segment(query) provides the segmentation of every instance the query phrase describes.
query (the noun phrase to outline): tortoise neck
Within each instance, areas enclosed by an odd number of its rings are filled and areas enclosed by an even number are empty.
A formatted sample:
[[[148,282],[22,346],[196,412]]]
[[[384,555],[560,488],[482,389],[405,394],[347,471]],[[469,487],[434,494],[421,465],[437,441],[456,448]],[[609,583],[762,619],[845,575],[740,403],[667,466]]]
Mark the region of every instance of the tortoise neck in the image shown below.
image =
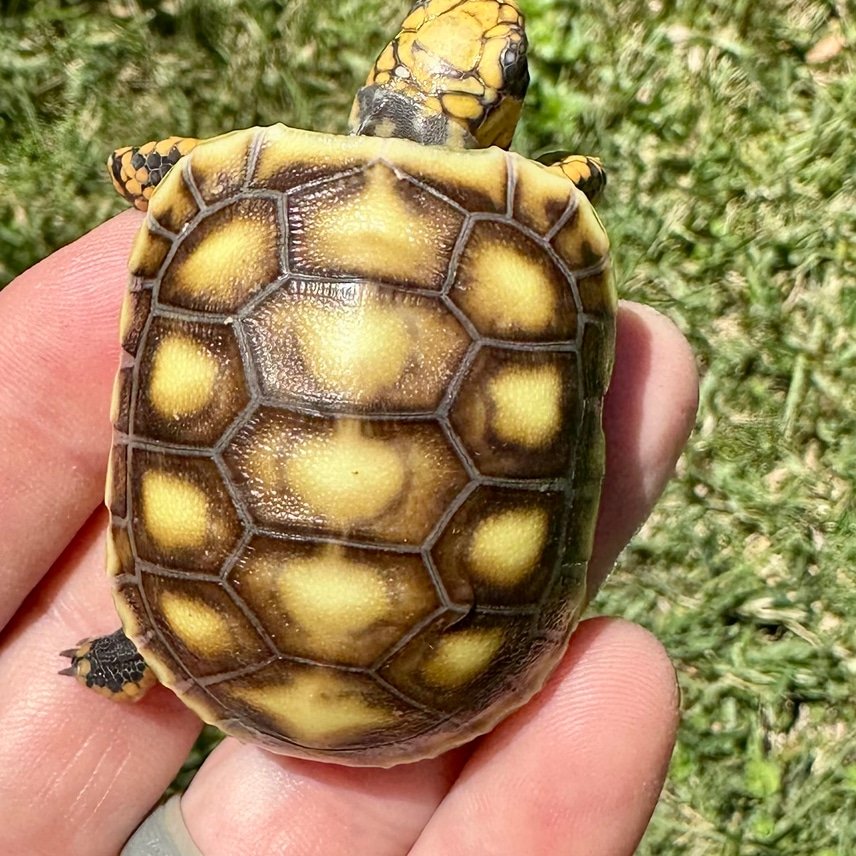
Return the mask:
[[[358,92],[354,104],[355,119],[351,126],[351,133],[360,135],[408,139],[424,145],[440,145],[455,148],[479,148],[480,144],[464,125],[455,122],[442,112],[427,111],[420,102],[407,96],[378,85],[363,86]]]

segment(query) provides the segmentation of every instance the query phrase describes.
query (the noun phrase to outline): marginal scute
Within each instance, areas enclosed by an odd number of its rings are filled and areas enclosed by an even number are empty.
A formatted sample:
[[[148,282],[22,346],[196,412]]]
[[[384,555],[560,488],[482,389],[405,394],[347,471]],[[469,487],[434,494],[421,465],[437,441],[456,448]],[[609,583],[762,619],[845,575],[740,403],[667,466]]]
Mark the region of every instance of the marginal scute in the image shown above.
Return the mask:
[[[318,184],[293,192],[289,199],[289,257],[292,270],[300,274],[339,277],[359,277],[439,291],[444,281],[456,237],[464,218],[453,208],[399,176],[386,165],[379,163],[367,167],[359,174]]]
[[[280,253],[276,251],[282,240],[276,204],[268,199],[247,198],[228,204],[206,217],[196,229],[183,238],[169,265],[163,272],[159,298],[163,303],[205,312],[232,312],[240,308],[264,287],[281,275]]]
[[[579,193],[577,208],[574,215],[558,231],[552,239],[552,243],[556,251],[563,259],[573,273],[585,270],[605,262],[609,249],[609,241],[602,224],[595,210],[585,196]]]
[[[538,234],[544,236],[556,225],[570,205],[576,205],[578,192],[571,183],[550,172],[543,166],[515,155],[515,162],[518,172],[518,181],[515,187],[513,212],[515,219]]]
[[[424,617],[437,607],[437,597],[429,576],[419,557],[379,551],[258,538],[253,541],[231,575],[233,585],[286,655],[303,657],[327,663],[368,667]]]
[[[116,431],[122,434],[128,433],[133,385],[133,376],[131,368],[120,368],[115,377],[111,396],[110,413],[110,419]]]
[[[158,273],[172,245],[171,241],[161,235],[150,231],[147,222],[136,235],[130,255],[128,264],[131,275],[143,279],[151,279]]]
[[[164,229],[177,234],[198,214],[199,208],[196,200],[185,180],[180,166],[176,166],[168,172],[163,182],[158,186],[159,192],[154,194],[149,202],[148,211],[150,216]]]
[[[126,495],[127,473],[127,446],[122,443],[115,443],[112,447],[107,470],[105,494],[105,503],[112,516],[119,518],[124,518],[127,512]]]
[[[125,523],[113,521],[108,534],[106,550],[107,554],[107,572],[109,577],[115,577],[121,574],[134,574],[134,557]]]
[[[450,162],[448,150],[438,147],[425,147],[399,140],[389,140],[387,150],[389,159],[400,165],[410,176],[434,188],[445,197],[471,212],[504,214],[507,208],[508,154],[495,147],[479,150],[469,150],[456,153],[455,163]]]
[[[483,335],[521,341],[572,340],[576,330],[576,310],[566,278],[540,245],[505,221],[482,220],[475,223],[460,258],[451,296]]]
[[[577,277],[577,285],[583,309],[588,313],[612,318],[617,310],[618,300],[617,293],[612,272],[606,260],[603,265],[598,267],[589,275]]]
[[[611,377],[615,344],[615,325],[611,318],[607,318],[601,323],[587,322],[583,329],[581,352],[581,358],[584,386],[587,397],[604,396]]]
[[[122,347],[128,354],[135,355],[138,347],[143,329],[151,311],[152,294],[150,290],[142,290],[138,291],[127,290],[123,302],[120,318],[120,342]]]
[[[345,407],[364,410],[381,406],[390,411],[407,412],[431,411],[438,405],[470,342],[462,327],[438,299],[395,291],[370,283],[297,282],[271,296],[246,322],[248,341],[258,370],[263,391],[271,400],[306,402],[334,408]]]
[[[586,605],[587,559],[573,563],[570,559],[561,562],[551,583],[545,590],[542,608],[537,617],[537,625],[540,633],[552,635],[554,639],[563,640],[574,629]]]

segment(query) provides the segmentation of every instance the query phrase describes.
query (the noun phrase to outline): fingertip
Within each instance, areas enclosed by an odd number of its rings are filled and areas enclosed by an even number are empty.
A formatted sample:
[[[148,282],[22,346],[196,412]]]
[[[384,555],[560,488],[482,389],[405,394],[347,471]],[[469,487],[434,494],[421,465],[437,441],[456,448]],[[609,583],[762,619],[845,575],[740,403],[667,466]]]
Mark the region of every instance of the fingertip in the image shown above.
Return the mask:
[[[640,304],[623,302],[618,313],[615,369],[604,406],[604,427],[607,443],[606,469],[595,546],[591,564],[590,591],[593,596],[620,551],[646,518],[674,472],[675,465],[694,426],[698,400],[698,377],[695,358],[687,340],[673,322],[655,310]]]

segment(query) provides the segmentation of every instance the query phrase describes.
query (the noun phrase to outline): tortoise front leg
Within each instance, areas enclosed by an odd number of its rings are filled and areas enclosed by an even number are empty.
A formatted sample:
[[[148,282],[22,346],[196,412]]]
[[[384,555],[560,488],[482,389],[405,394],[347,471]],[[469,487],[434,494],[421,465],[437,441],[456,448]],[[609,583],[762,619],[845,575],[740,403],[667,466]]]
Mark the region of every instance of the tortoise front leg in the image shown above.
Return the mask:
[[[71,658],[71,665],[58,673],[75,677],[83,684],[115,700],[126,701],[136,701],[143,696],[148,689],[156,683],[156,678],[133,644],[121,629],[109,635],[85,640],[75,648],[63,651],[60,655]]]
[[[190,152],[201,141],[195,138],[173,136],[163,140],[149,142],[139,146],[128,146],[115,150],[108,159],[107,165],[110,176],[117,191],[139,210],[145,211],[148,205],[148,201],[159,183],[180,158]]]
[[[568,179],[593,202],[597,199],[606,184],[606,172],[599,158],[583,155],[575,155],[564,152],[553,152],[538,158],[538,161],[547,165],[549,171],[555,172]]]

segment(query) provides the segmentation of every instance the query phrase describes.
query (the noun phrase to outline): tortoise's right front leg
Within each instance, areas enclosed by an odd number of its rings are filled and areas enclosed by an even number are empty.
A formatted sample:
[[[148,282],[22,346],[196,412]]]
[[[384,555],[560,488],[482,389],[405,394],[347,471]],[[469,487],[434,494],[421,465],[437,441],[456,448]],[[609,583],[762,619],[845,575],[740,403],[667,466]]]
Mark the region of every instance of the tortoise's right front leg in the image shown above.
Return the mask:
[[[128,146],[115,150],[108,159],[107,165],[110,176],[117,191],[139,210],[145,211],[148,205],[148,201],[157,186],[179,159],[190,152],[201,141],[195,138],[173,136],[163,140],[149,142],[139,146]]]

